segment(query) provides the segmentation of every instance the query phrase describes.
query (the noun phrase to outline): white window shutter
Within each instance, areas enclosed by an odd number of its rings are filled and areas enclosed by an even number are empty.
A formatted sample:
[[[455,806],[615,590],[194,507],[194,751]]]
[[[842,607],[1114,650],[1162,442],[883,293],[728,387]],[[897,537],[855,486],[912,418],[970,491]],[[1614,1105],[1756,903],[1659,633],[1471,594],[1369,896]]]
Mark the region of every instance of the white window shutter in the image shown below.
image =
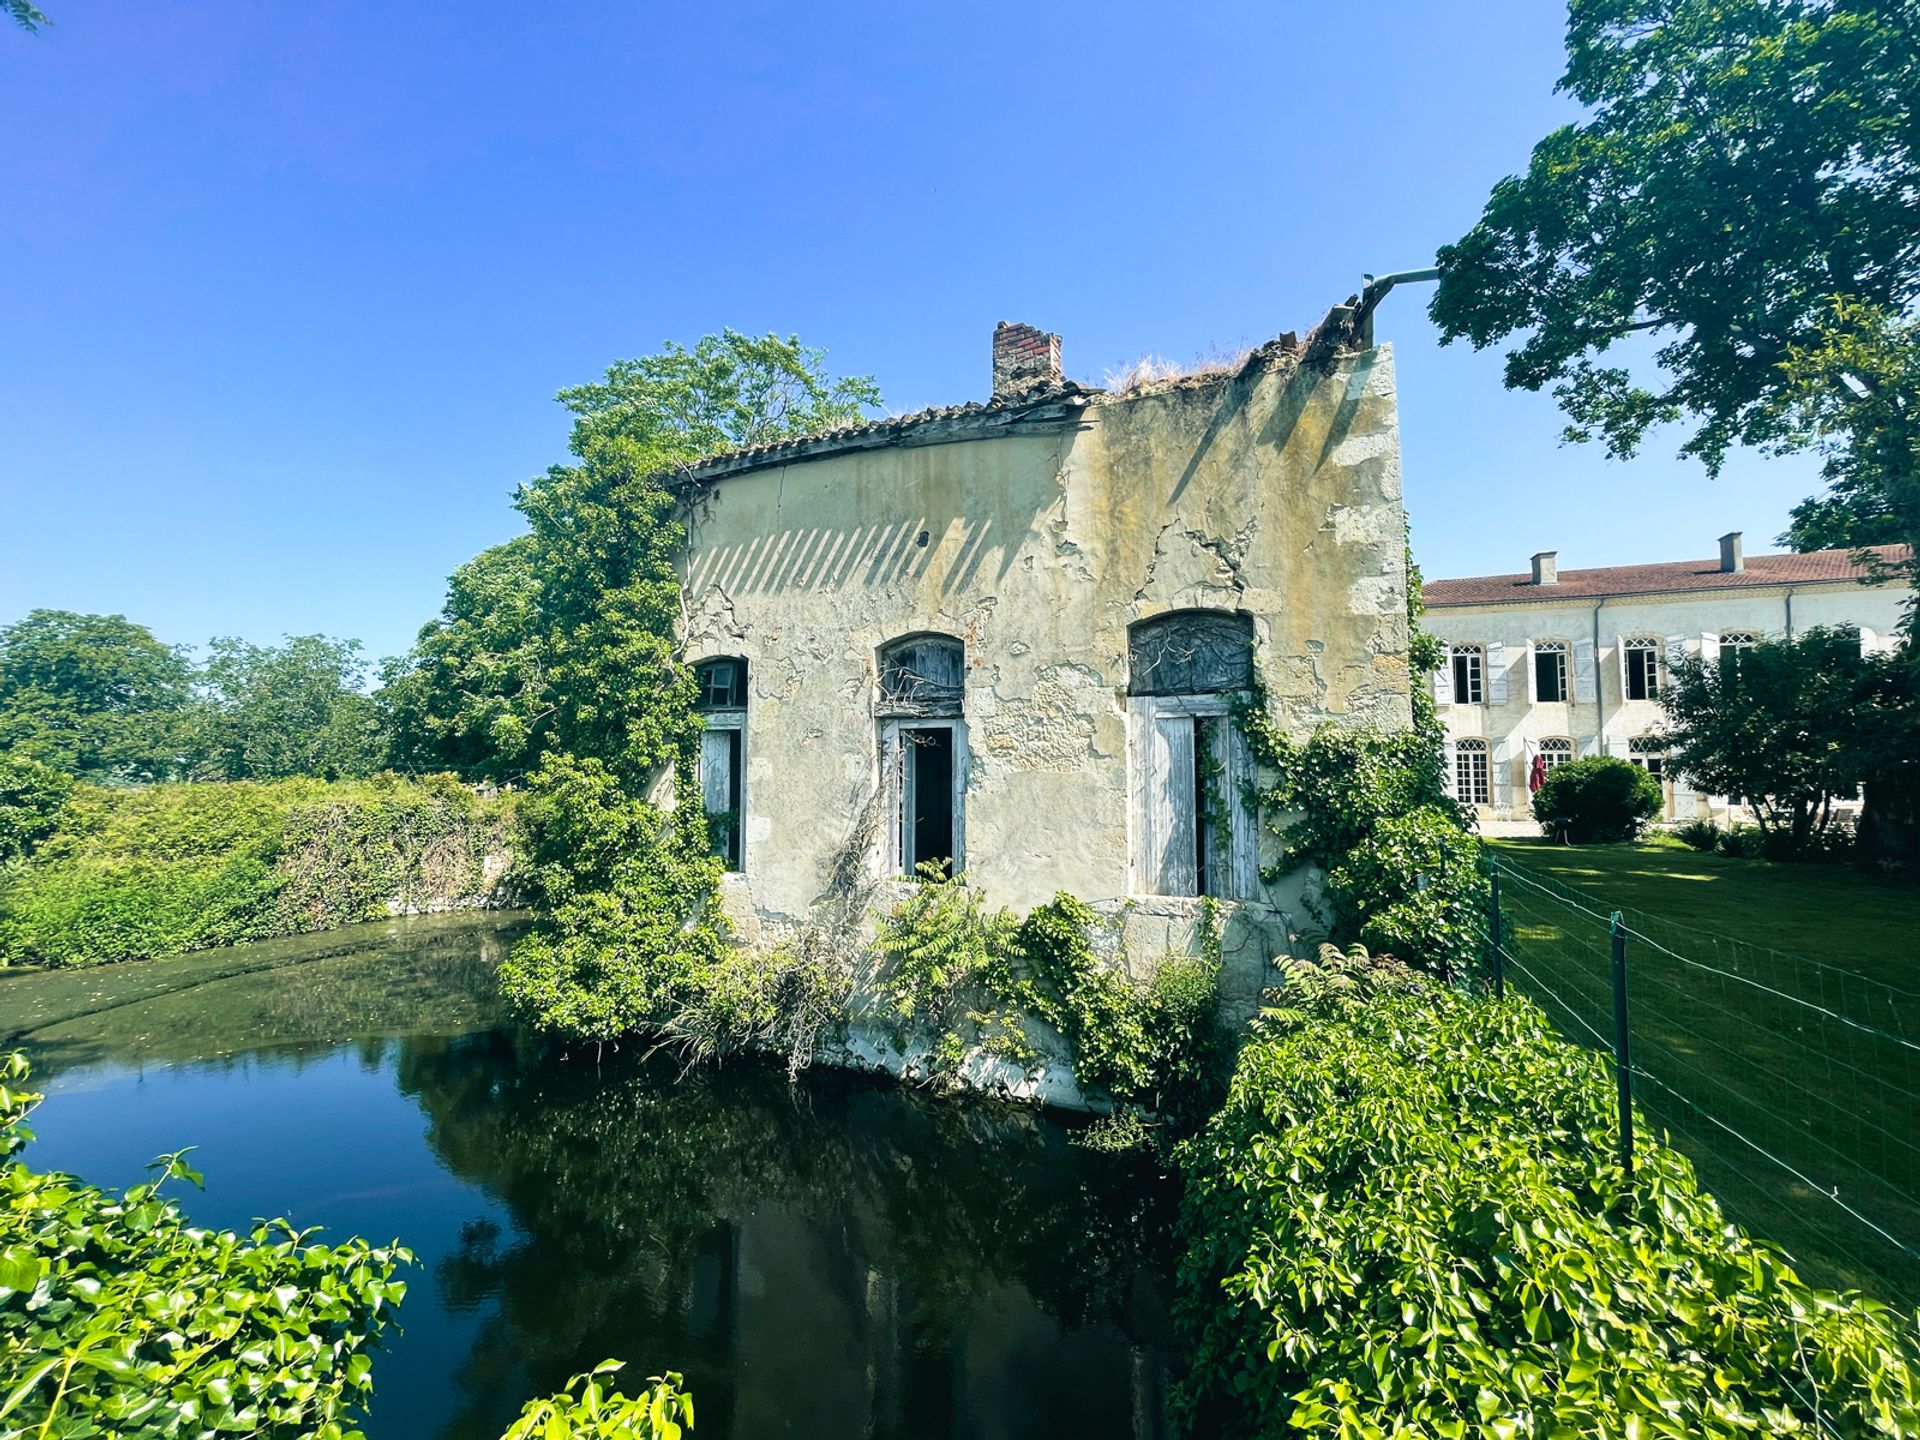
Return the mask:
[[[731,747],[733,731],[709,729],[702,732],[700,763],[701,782],[705,813],[722,814],[733,811]]]
[[[1451,705],[1454,701],[1452,686],[1452,658],[1450,648],[1443,656],[1442,663],[1432,676],[1432,683],[1434,702],[1439,706]]]
[[[1665,656],[1668,681],[1675,672],[1680,662],[1686,658],[1687,653],[1685,637],[1679,636],[1668,636],[1665,643]]]
[[[1509,699],[1508,682],[1504,645],[1500,642],[1490,642],[1486,649],[1487,675],[1486,679],[1488,703],[1492,705],[1505,705]]]
[[[1491,775],[1490,798],[1495,807],[1504,810],[1512,808],[1512,754],[1510,738],[1503,737],[1494,741],[1491,750]]]
[[[1615,646],[1620,694],[1623,704],[1629,695],[1627,657],[1628,646],[1623,639],[1618,639]]]
[[[1717,663],[1719,655],[1719,639],[1717,633],[1711,632],[1703,632],[1700,637],[1700,652],[1703,662],[1709,666]]]
[[[1148,875],[1151,893],[1189,897],[1197,891],[1196,848],[1196,797],[1194,793],[1194,721],[1188,715],[1155,715],[1151,725],[1146,795],[1148,824]]]
[[[1443,780],[1446,793],[1451,797],[1458,799],[1457,782],[1457,745],[1452,739],[1443,740]]]
[[[1535,648],[1533,642],[1528,642],[1522,652],[1527,681],[1529,703],[1538,703],[1540,698],[1538,692],[1538,668]]]
[[[1574,695],[1578,703],[1593,703],[1596,698],[1596,684],[1597,678],[1595,644],[1590,638],[1573,641]]]
[[[1578,741],[1578,752],[1580,758],[1592,758],[1602,753],[1603,745],[1597,736],[1581,736]]]

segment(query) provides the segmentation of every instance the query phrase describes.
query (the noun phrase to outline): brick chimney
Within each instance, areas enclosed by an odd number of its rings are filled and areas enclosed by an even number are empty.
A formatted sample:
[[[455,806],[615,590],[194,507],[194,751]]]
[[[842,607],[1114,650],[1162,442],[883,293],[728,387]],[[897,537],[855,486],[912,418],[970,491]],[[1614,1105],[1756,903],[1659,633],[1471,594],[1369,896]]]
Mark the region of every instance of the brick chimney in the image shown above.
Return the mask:
[[[1063,379],[1060,336],[1041,331],[1032,326],[1001,321],[994,330],[992,350],[993,396],[997,398],[1019,393],[1043,381],[1059,382]]]
[[[1734,531],[1723,535],[1719,540],[1720,556],[1720,571],[1724,573],[1744,573],[1745,569],[1743,549],[1742,532]]]
[[[1532,558],[1532,575],[1534,585],[1554,585],[1558,583],[1557,570],[1557,552],[1553,551],[1535,553]]]

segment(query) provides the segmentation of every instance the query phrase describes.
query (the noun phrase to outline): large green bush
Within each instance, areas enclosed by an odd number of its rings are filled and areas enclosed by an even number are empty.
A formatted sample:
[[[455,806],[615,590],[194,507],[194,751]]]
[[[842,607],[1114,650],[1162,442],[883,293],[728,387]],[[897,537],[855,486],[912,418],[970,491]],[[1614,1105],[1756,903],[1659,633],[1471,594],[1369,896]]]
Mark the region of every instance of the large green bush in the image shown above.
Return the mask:
[[[1234,1437],[1301,1431],[1353,1436],[1907,1435],[1920,1428],[1920,1337],[1908,1321],[1873,1301],[1817,1291],[1800,1280],[1784,1257],[1729,1224],[1677,1151],[1643,1144],[1632,1180],[1615,1162],[1614,1085],[1602,1057],[1561,1042],[1527,1000],[1477,1001],[1401,966],[1328,950],[1317,965],[1299,964],[1243,1051],[1223,1111],[1182,1152],[1186,1183],[1178,1312],[1194,1356],[1175,1403],[1189,1434]]]
[[[1452,811],[1423,807],[1406,814],[1384,817],[1331,869],[1326,888],[1338,912],[1350,918],[1361,942],[1377,951],[1390,952],[1445,978],[1464,968],[1482,947],[1488,901],[1488,867],[1479,839],[1461,829]]]
[[[512,806],[500,797],[485,798],[445,776],[412,781],[385,775],[368,781],[175,784],[136,788],[79,787],[67,801],[54,832],[41,841],[31,861],[0,875],[0,962],[69,965],[181,953],[217,945],[325,929],[406,910],[434,909],[506,898],[503,880],[487,863],[512,848]]]
[[[1560,764],[1551,770],[1533,800],[1533,814],[1550,837],[1563,830],[1573,843],[1609,843],[1634,839],[1665,803],[1660,784],[1644,769],[1615,757],[1593,757]]]

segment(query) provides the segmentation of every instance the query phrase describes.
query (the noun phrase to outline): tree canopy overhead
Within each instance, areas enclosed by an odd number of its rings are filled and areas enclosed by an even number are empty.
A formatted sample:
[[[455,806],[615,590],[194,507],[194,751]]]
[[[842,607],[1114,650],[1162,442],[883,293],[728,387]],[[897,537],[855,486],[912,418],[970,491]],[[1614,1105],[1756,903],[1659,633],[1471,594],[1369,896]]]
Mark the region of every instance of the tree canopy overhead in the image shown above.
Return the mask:
[[[1681,449],[1715,471],[1735,443],[1784,448],[1824,441],[1832,447],[1831,481],[1854,477],[1886,497],[1906,537],[1920,533],[1920,495],[1916,497],[1910,318],[1920,283],[1920,7],[1911,0],[1570,0],[1564,91],[1590,112],[1539,142],[1525,173],[1499,182],[1474,228],[1439,254],[1443,273],[1430,312],[1446,340],[1465,338],[1478,348],[1511,341],[1505,375],[1510,388],[1552,389],[1569,417],[1569,439],[1601,439],[1615,455],[1631,456],[1653,425],[1679,421],[1691,430]],[[1623,360],[1617,346],[1640,331],[1652,336],[1657,373]]]
[[[149,779],[165,777],[178,763],[180,743],[178,718],[189,697],[192,669],[183,652],[159,642],[147,628],[117,615],[105,616],[41,609],[0,630],[0,750],[38,761],[68,773],[96,779]]]

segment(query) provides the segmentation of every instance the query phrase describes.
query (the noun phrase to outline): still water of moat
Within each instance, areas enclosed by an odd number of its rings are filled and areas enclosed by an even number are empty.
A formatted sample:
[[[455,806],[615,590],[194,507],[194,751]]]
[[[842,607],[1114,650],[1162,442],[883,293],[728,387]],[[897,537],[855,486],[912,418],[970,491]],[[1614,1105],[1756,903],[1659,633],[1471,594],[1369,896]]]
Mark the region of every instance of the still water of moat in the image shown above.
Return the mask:
[[[685,1072],[668,1056],[561,1054],[508,1027],[492,979],[518,921],[471,917],[401,922],[160,962],[45,974],[0,972],[0,1036],[30,1051],[45,1099],[26,1161],[116,1187],[135,1182],[152,1156],[191,1143],[207,1187],[181,1197],[197,1221],[235,1228],[266,1214],[413,1248],[410,1292],[376,1365],[370,1439],[493,1440],[526,1398],[609,1356],[640,1374],[678,1368],[696,1394],[701,1437],[1158,1436],[1165,1374],[1168,1186],[1148,1169],[1076,1146],[1064,1121],[988,1103],[959,1103],[876,1082],[816,1072],[791,1087],[782,1073],[750,1066]]]

